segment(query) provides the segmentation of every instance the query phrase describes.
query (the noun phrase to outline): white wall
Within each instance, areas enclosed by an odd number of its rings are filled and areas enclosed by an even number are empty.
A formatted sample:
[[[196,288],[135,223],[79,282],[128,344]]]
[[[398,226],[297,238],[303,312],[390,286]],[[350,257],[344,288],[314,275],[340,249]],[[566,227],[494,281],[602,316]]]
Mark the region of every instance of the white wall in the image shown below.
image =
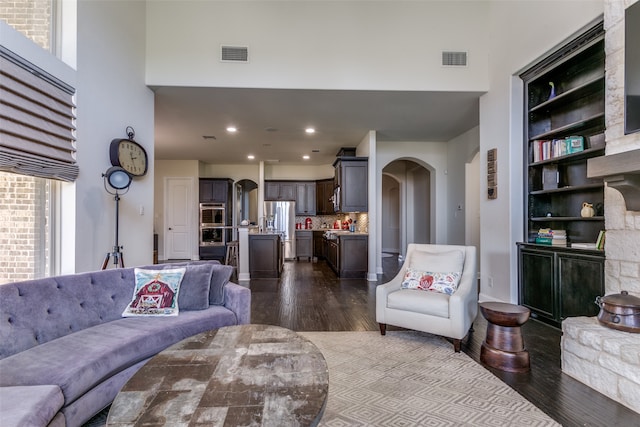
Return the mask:
[[[453,139],[448,142],[448,160],[447,164],[448,188],[448,243],[461,245],[465,245],[465,214],[466,210],[465,201],[465,165],[472,160],[474,155],[479,151],[479,127],[476,127]],[[478,175],[477,180],[481,179]]]
[[[487,90],[487,39],[486,24],[488,3],[475,1],[436,2],[425,1],[185,1],[147,1],[147,83],[155,85],[285,88],[465,91]],[[249,63],[224,63],[219,61],[220,45],[249,46]],[[442,50],[469,51],[468,67],[455,69],[440,66]]]
[[[517,302],[517,259],[516,242],[523,240],[523,153],[523,115],[522,86],[517,74],[552,50],[603,12],[603,1],[578,1],[574,0],[546,2],[532,0],[512,2],[500,1],[491,2],[489,18],[483,27],[489,32],[490,68],[490,91],[480,98],[480,128],[481,176],[486,176],[486,151],[497,147],[498,198],[492,201],[486,198],[487,180],[481,180],[481,218],[481,231],[482,251],[481,262],[482,280],[481,287],[484,298]]]
[[[125,127],[132,126],[136,133],[135,140],[146,148],[150,160],[149,171],[146,176],[134,179],[129,192],[121,197],[119,242],[123,247],[125,266],[151,264],[153,255],[153,219],[154,159],[153,94],[144,83],[145,59],[145,2],[120,2],[93,0],[78,1],[77,20],[77,158],[81,170],[76,185],[76,214],[75,271],[99,270],[106,253],[112,251],[115,240],[115,200],[104,190],[102,174],[109,166],[109,145],[112,139],[126,137]],[[139,215],[140,207],[144,208],[144,215]]]

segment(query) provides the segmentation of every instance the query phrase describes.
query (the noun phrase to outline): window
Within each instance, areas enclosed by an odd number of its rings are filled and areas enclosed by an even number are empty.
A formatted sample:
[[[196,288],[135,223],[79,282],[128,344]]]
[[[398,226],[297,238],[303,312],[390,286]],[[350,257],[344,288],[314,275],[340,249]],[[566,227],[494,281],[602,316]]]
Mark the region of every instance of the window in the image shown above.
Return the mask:
[[[54,180],[12,173],[0,172],[0,284],[48,276],[53,273],[52,250],[54,239],[55,218],[52,213],[59,183]],[[53,0],[16,0],[4,4],[0,12],[0,18],[44,49],[50,52],[53,29]]]

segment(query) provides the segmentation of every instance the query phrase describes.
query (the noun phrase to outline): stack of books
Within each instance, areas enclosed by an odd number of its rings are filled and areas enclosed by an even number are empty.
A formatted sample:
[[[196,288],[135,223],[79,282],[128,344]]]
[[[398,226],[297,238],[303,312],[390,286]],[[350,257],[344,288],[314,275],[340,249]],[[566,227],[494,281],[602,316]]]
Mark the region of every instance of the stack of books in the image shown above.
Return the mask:
[[[533,162],[537,162],[551,159],[583,151],[584,149],[584,136],[571,136],[563,139],[543,140],[534,140],[532,149],[533,153]]]
[[[538,232],[535,243],[540,244],[550,245],[557,246],[567,246],[567,237],[566,230],[560,229],[541,228]]]

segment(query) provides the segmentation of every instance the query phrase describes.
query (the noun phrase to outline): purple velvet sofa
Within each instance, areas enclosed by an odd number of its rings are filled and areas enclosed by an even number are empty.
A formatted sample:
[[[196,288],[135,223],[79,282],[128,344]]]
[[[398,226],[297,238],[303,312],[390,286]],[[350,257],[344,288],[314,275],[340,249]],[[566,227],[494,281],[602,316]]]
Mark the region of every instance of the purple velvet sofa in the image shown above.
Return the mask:
[[[116,269],[54,277],[0,285],[0,423],[3,427],[16,426],[79,426],[110,404],[126,381],[150,358],[170,345],[200,332],[225,326],[250,323],[251,290],[228,281],[233,268],[212,261],[196,261],[178,264],[187,268],[178,293],[179,316],[169,317],[122,317],[122,313],[132,298],[134,286],[134,268]],[[173,267],[175,263],[143,267],[159,269]]]

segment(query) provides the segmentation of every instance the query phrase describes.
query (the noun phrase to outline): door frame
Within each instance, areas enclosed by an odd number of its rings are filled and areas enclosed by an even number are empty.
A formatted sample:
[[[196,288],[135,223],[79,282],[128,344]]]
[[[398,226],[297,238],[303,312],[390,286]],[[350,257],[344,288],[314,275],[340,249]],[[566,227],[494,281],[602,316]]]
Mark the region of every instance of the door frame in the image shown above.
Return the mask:
[[[187,187],[191,189],[187,198],[187,212],[189,235],[189,241],[188,245],[189,249],[188,259],[197,260],[197,256],[199,255],[198,246],[199,239],[194,230],[199,231],[199,227],[194,229],[194,224],[198,225],[195,218],[194,199],[194,177],[164,177],[163,230],[163,259],[169,259],[168,248],[168,235],[167,231],[169,226],[168,221],[169,189],[171,181],[186,181]],[[195,253],[196,258],[193,257]]]

